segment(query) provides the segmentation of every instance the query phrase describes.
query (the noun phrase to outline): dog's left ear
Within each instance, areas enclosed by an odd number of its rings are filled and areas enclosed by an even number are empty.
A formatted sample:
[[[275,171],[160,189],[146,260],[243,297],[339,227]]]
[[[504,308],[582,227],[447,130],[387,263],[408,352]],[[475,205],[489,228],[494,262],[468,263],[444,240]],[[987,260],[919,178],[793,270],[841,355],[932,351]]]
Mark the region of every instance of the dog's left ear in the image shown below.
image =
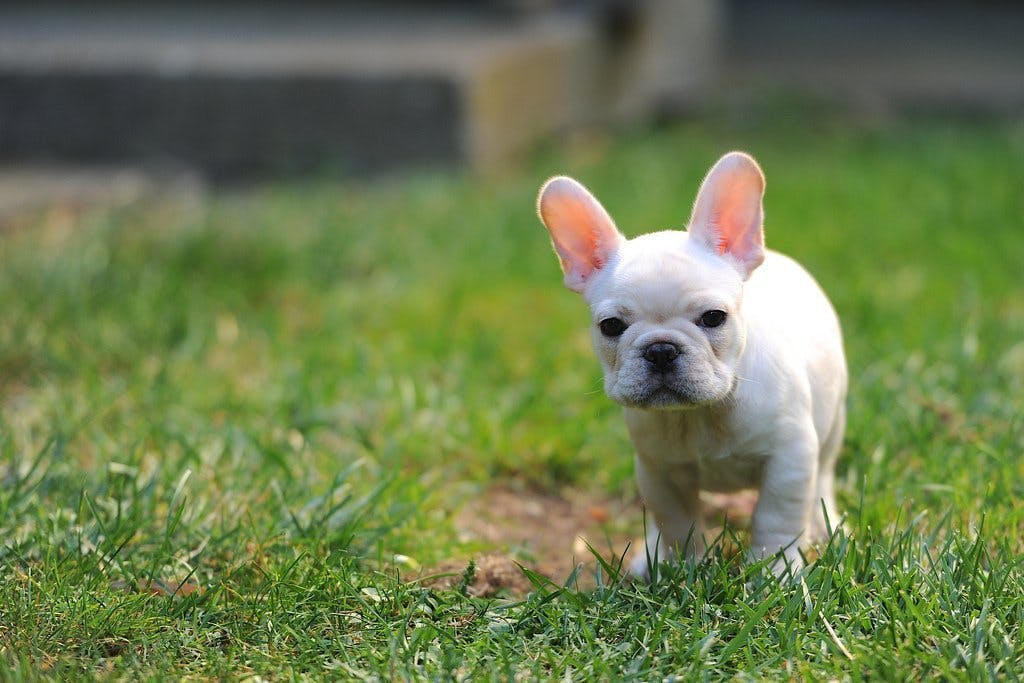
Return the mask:
[[[750,156],[741,152],[732,152],[722,157],[711,169],[701,185],[691,217],[688,230],[691,237],[703,243],[717,253],[732,256],[745,279],[764,261],[763,211],[762,202],[765,186],[764,176],[756,161]]]

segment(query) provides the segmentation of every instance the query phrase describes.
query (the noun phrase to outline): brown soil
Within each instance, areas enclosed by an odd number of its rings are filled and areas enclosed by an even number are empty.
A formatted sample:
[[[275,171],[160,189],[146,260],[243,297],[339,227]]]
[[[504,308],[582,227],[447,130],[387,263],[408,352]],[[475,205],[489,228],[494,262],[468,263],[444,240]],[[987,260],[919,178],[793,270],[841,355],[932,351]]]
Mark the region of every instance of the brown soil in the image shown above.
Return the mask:
[[[502,592],[520,596],[534,587],[520,568],[521,564],[561,586],[579,564],[584,565],[577,575],[577,585],[584,589],[596,585],[597,562],[591,548],[612,565],[628,564],[634,553],[642,552],[643,515],[641,502],[616,500],[570,490],[558,494],[540,492],[511,485],[499,485],[488,490],[466,506],[456,517],[456,524],[463,540],[495,549],[473,558],[477,570],[465,588],[470,595],[489,596]],[[731,524],[743,525],[749,521],[756,499],[752,491],[727,495],[701,495],[708,528],[720,525],[723,516],[727,516]],[[470,558],[453,558],[426,572],[428,585],[438,588],[453,588],[461,585]]]

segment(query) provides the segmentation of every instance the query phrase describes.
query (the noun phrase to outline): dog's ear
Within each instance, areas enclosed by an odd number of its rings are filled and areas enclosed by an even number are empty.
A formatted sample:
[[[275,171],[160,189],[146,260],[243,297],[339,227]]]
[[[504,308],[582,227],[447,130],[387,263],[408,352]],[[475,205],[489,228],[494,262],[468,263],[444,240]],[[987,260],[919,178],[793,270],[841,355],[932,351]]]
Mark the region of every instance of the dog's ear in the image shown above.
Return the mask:
[[[763,213],[762,202],[765,186],[764,176],[755,159],[742,152],[732,152],[722,157],[711,169],[702,184],[695,202],[688,229],[690,235],[718,253],[731,256],[746,279],[764,260]]]
[[[560,260],[566,286],[573,291],[582,292],[588,279],[604,265],[625,239],[617,229],[607,212],[582,184],[569,177],[559,176],[547,181],[541,189],[538,198],[538,212],[541,220],[550,233],[553,246]]]

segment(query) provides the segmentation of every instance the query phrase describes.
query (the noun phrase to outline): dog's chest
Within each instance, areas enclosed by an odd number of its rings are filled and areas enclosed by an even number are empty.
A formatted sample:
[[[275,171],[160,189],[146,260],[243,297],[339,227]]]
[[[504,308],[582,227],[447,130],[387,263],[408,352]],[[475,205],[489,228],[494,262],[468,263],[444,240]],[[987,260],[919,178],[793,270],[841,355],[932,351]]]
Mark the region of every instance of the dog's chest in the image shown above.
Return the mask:
[[[723,492],[758,486],[760,481],[765,457],[722,425],[699,423],[682,425],[676,435],[677,445],[673,450],[683,465],[686,460],[697,465],[700,488],[708,491]]]
[[[670,478],[677,472],[686,477],[696,468],[701,489],[718,492],[723,492],[759,486],[766,456],[755,440],[743,438],[744,430],[736,430],[734,423],[725,416],[703,415],[675,412],[638,411],[633,415],[627,414],[627,421],[638,456],[644,459],[648,467]]]
[[[699,487],[704,490],[716,492],[728,492],[740,489],[757,487],[760,483],[764,462],[763,456],[746,453],[732,453],[716,459],[700,457],[698,465],[699,469]]]

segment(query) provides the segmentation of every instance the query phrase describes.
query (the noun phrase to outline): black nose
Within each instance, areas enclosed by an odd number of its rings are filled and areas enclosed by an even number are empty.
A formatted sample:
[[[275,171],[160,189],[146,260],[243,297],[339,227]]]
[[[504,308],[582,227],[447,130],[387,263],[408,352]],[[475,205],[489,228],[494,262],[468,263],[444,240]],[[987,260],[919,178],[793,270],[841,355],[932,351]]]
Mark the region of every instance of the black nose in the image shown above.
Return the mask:
[[[667,370],[681,353],[680,348],[671,343],[663,342],[656,342],[648,346],[645,350],[643,356],[656,370],[661,371]]]

